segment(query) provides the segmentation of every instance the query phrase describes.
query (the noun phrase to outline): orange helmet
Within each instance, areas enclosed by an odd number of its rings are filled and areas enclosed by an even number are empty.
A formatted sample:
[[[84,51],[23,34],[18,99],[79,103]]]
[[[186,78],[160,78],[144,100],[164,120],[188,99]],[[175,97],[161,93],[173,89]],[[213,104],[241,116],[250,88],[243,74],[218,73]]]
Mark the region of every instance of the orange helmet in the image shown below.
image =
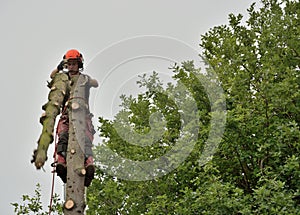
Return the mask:
[[[72,50],[67,51],[65,55],[64,54],[63,59],[67,61],[73,59],[78,60],[79,66],[79,68],[83,68],[83,57],[81,53],[79,51],[75,49],[70,49]]]

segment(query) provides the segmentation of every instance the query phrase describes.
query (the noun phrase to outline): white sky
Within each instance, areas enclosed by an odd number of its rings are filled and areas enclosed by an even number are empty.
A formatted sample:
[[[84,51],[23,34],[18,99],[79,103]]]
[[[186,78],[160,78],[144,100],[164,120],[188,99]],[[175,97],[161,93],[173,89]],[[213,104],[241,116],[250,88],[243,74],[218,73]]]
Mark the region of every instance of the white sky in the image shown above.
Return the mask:
[[[113,53],[101,55],[109,47],[117,47],[118,41],[126,41],[136,37],[141,38],[145,35],[154,35],[181,41],[196,50],[199,50],[200,36],[214,26],[227,23],[229,13],[239,13],[246,14],[246,10],[254,0],[191,0],[185,1],[163,0],[148,0],[74,1],[2,0],[0,4],[0,24],[1,28],[0,39],[1,78],[2,82],[0,86],[1,106],[1,124],[2,154],[1,158],[2,168],[0,203],[1,214],[9,215],[14,214],[11,202],[20,202],[23,194],[33,195],[36,183],[41,183],[43,200],[47,206],[49,202],[52,175],[50,165],[53,160],[52,155],[53,143],[48,154],[48,160],[45,165],[46,172],[36,170],[30,162],[33,149],[37,146],[36,142],[40,134],[42,128],[38,121],[42,112],[41,106],[47,102],[48,89],[46,85],[50,72],[54,69],[68,49],[75,48],[82,52],[86,62],[96,66],[95,61],[106,59],[102,64],[110,60],[107,56],[113,57],[119,53]],[[139,70],[152,71],[170,65],[168,61],[161,60],[155,61],[151,58],[148,62],[139,61],[129,65],[124,65],[120,62],[114,62],[113,66],[122,65],[103,82],[102,77],[106,77],[107,73],[101,71],[103,64],[98,71],[87,68],[86,72],[97,79],[103,87],[94,92],[94,104],[93,109],[97,113],[96,118],[100,115],[111,116],[116,110],[117,103],[116,94],[129,91],[137,73],[128,72],[129,68]],[[55,179],[55,189],[57,193],[62,193],[62,184],[59,178]],[[150,67],[157,63],[160,68]],[[124,72],[118,76],[120,67]],[[131,44],[125,42],[125,46]],[[107,101],[112,97],[111,101]]]

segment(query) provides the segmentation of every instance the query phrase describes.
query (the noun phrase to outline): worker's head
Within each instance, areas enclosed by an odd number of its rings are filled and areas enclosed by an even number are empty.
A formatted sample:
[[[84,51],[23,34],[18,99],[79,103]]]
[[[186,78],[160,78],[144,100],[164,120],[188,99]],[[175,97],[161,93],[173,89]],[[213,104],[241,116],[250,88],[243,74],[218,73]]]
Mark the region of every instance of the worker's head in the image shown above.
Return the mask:
[[[68,60],[66,64],[67,64],[68,71],[71,72],[79,72],[79,64],[78,60],[74,59],[69,59],[71,60]]]
[[[83,70],[83,58],[82,54],[78,51],[74,49],[72,49],[68,51],[67,52],[63,57],[63,58],[66,62],[68,67],[68,70],[75,71],[79,71],[79,69]]]

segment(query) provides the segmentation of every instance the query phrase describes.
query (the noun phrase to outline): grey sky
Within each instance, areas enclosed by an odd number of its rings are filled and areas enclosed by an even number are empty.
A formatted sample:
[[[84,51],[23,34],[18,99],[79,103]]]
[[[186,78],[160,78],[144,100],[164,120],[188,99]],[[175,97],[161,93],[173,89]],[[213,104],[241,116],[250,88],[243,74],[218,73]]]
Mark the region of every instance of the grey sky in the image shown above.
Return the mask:
[[[49,202],[52,175],[50,165],[52,161],[53,145],[51,145],[48,154],[48,160],[45,165],[46,172],[36,170],[33,165],[29,162],[42,128],[38,121],[42,112],[41,106],[47,102],[48,89],[46,85],[50,72],[54,69],[68,49],[75,48],[82,52],[86,63],[91,62],[99,52],[120,41],[145,35],[157,35],[174,38],[187,44],[197,50],[200,42],[200,36],[214,26],[227,23],[229,13],[239,13],[246,14],[246,10],[254,0],[192,0],[186,1],[162,0],[84,1],[40,1],[36,0],[16,1],[1,0],[0,5],[0,21],[1,25],[0,44],[1,49],[0,58],[2,63],[0,92],[1,96],[1,127],[2,151],[1,162],[3,166],[1,181],[0,210],[2,214],[8,215],[13,214],[13,208],[9,203],[20,202],[22,194],[34,195],[35,184],[40,183],[42,187],[43,200],[47,206]],[[55,179],[55,189],[57,193],[62,193],[62,184],[59,178]],[[86,71],[97,78],[101,85],[101,71]],[[129,86],[131,77],[127,77],[125,88]],[[102,88],[103,92],[96,93],[106,94],[107,88]],[[111,83],[111,88],[116,88],[115,84]],[[117,88],[119,93],[123,88]],[[99,101],[105,106],[105,101]]]

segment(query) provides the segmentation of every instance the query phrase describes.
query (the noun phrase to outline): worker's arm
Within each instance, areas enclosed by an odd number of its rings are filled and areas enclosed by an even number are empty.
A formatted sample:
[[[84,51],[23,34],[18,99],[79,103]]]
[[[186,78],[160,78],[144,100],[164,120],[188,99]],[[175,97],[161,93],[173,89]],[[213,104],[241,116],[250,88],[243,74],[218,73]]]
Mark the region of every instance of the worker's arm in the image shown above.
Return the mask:
[[[60,71],[63,70],[66,63],[66,61],[64,60],[62,60],[57,67],[57,68],[52,71],[50,75],[50,78],[53,79],[56,74]]]
[[[59,71],[58,69],[55,69],[51,72],[50,77],[52,80],[54,77]]]
[[[90,86],[96,88],[99,86],[98,81],[95,79],[90,78],[89,81]]]

